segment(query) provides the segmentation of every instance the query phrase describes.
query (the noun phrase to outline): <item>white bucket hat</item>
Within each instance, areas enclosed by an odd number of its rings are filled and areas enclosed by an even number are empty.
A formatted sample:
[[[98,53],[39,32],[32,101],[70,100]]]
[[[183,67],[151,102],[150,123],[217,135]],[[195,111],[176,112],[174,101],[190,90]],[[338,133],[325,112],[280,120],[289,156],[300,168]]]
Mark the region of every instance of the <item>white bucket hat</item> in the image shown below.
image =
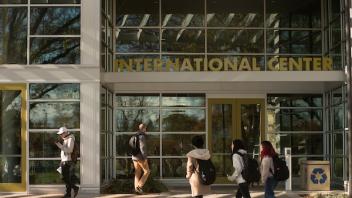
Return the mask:
[[[58,129],[60,130],[56,133],[59,135],[63,134],[64,132],[68,132],[67,128],[66,127],[62,127]]]

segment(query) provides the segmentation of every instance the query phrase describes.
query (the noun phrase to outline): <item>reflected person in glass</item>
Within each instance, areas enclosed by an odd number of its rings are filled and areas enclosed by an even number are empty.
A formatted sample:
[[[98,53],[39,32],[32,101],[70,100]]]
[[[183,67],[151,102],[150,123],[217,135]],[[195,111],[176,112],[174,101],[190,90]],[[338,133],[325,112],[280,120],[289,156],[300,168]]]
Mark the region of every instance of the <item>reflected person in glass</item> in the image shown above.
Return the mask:
[[[66,187],[66,192],[63,198],[71,198],[71,194],[72,188],[74,191],[74,197],[76,197],[78,193],[79,187],[75,184],[79,182],[78,181],[78,180],[74,173],[75,164],[72,160],[71,155],[73,153],[75,138],[73,134],[69,133],[66,127],[61,127],[57,133],[63,141],[62,142],[58,141],[54,143],[60,148],[61,152],[61,162],[60,164],[62,172],[63,179],[65,183]]]

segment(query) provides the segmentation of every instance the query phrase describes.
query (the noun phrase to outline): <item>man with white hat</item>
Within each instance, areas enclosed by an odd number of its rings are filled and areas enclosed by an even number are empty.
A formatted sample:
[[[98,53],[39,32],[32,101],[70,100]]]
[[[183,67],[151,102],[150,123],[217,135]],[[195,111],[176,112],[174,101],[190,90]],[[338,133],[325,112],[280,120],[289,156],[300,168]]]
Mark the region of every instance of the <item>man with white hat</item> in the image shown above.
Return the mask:
[[[58,146],[57,147],[61,149],[61,161],[60,165],[62,170],[63,179],[66,185],[66,192],[63,198],[71,198],[71,191],[73,188],[74,192],[74,197],[76,197],[78,193],[79,187],[75,185],[78,180],[75,175],[74,173],[75,163],[72,162],[71,155],[73,151],[74,147],[75,138],[74,135],[69,133],[66,127],[61,127],[57,133],[63,140],[63,143],[57,142],[54,143]]]

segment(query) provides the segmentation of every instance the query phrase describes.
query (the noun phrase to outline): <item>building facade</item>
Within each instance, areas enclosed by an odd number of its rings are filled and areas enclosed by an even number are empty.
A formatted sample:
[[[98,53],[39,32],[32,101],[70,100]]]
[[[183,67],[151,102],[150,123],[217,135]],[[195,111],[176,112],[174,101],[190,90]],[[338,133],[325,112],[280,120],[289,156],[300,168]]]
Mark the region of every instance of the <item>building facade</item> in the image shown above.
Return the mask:
[[[192,149],[191,138],[196,135],[203,135],[217,170],[219,184],[228,184],[224,176],[231,171],[230,145],[233,138],[240,138],[245,141],[249,151],[254,157],[258,157],[260,140],[270,140],[282,156],[286,147],[292,148],[292,169],[294,189],[300,175],[300,163],[305,160],[330,160],[333,187],[341,187],[348,178],[348,84],[345,69],[350,67],[346,57],[346,14],[349,10],[342,1],[334,0],[235,0],[113,0],[91,1],[69,0],[9,0],[0,2],[0,53],[1,139],[1,170],[0,191],[29,191],[60,188],[62,183],[56,169],[59,164],[59,152],[54,143],[57,129],[63,125],[69,128],[80,142],[81,155],[77,171],[82,190],[98,193],[101,185],[115,178],[131,177],[132,169],[127,143],[130,136],[135,133],[140,122],[147,123],[149,161],[152,176],[168,184],[185,185],[186,153]]]

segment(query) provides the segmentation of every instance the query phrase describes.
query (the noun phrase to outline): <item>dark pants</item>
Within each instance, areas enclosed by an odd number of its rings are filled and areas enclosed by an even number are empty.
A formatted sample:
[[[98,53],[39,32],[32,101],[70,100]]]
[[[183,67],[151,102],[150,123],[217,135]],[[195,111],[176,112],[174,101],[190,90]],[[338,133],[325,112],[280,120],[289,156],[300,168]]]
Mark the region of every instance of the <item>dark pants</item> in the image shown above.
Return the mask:
[[[241,183],[240,182],[239,187],[236,194],[236,198],[243,198],[241,197],[247,198],[251,198],[249,191],[249,186],[247,182],[243,183]]]
[[[78,183],[78,179],[75,175],[74,173],[75,163],[68,161],[70,162],[62,162],[61,164],[63,180],[65,182],[66,188],[66,192],[65,196],[71,196],[71,190],[73,189],[77,189],[78,187],[79,186],[74,185]]]
[[[192,198],[203,198],[203,195],[199,195],[194,197]]]
[[[267,198],[275,198],[274,190],[276,187],[278,183],[278,181],[272,177],[268,177],[264,185],[265,190],[265,194],[264,197]]]

